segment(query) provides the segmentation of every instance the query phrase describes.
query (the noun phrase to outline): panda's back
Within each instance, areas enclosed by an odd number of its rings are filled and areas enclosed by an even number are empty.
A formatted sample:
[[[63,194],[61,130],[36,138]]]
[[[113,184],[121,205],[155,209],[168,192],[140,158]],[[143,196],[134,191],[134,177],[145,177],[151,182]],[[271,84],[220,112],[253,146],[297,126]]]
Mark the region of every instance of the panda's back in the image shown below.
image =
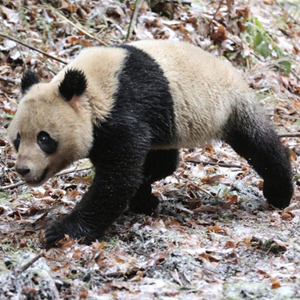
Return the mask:
[[[239,72],[228,63],[221,60],[193,45],[183,42],[161,40],[159,41],[141,41],[132,43],[132,45],[144,51],[154,58],[163,70],[165,75],[169,82],[172,96],[174,103],[175,114],[178,136],[178,148],[182,146],[187,147],[194,147],[218,135],[218,132],[226,122],[228,118],[233,106],[238,104],[245,94],[249,94],[249,89]]]
[[[118,103],[116,96],[120,90],[127,91],[130,86],[143,95],[149,81],[153,85],[159,85],[161,81],[167,82],[167,88],[171,94],[174,124],[175,128],[176,142],[165,146],[178,148],[185,147],[194,147],[212,138],[217,137],[218,133],[228,118],[232,108],[249,90],[241,75],[228,63],[221,60],[193,45],[183,42],[159,40],[161,41],[146,41],[132,42],[129,46],[113,47],[97,47],[87,48],[53,79],[53,81],[62,79],[66,70],[72,68],[78,68],[84,71],[88,82],[87,90],[93,109],[94,122],[105,121],[113,109]],[[155,74],[151,77],[150,73],[144,72],[143,78],[137,74],[132,73],[140,72],[139,68],[132,69],[135,60],[147,71],[151,59],[155,61],[158,67],[163,72],[157,72],[157,74],[166,78],[155,78]],[[169,107],[170,101],[157,88],[157,98],[161,98],[161,102],[165,101],[169,102],[159,106]],[[150,60],[136,51],[131,51],[130,47],[136,48],[147,54]],[[121,79],[127,77],[126,87],[123,87],[124,83]],[[131,74],[132,82],[128,83],[128,74]],[[154,102],[150,114],[155,113]],[[132,63],[128,63],[129,56]],[[150,122],[154,123],[152,118]]]

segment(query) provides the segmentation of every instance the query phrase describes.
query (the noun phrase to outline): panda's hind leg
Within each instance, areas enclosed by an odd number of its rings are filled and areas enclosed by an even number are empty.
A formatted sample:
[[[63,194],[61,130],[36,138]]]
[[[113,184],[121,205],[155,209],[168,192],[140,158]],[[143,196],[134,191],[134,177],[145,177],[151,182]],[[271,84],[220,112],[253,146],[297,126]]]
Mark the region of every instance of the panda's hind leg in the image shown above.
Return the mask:
[[[151,184],[156,181],[164,178],[168,176],[173,174],[176,169],[178,165],[179,158],[178,149],[171,149],[169,150],[151,150],[147,155],[144,165],[144,180],[136,194],[134,198],[130,202],[129,209],[136,213],[142,213],[150,215],[155,209],[159,203],[158,198],[153,195],[152,192]]]
[[[223,130],[223,139],[239,154],[245,158],[254,168],[257,172],[264,180],[263,193],[269,203],[279,208],[283,208],[289,205],[293,192],[292,173],[288,150],[284,147],[276,133],[257,105],[249,105],[240,103],[239,107],[235,108],[232,112]]]

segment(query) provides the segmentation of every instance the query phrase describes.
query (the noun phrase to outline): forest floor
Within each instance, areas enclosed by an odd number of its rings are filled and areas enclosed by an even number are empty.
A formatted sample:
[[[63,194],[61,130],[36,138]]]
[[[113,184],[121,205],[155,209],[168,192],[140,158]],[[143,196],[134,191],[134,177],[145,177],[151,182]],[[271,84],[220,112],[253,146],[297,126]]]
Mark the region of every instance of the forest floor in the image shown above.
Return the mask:
[[[138,17],[132,19],[135,1],[76,1],[2,0],[0,4],[0,223],[0,299],[228,299],[300,299],[300,36],[300,4],[298,0],[214,1],[138,1]],[[68,62],[84,47],[95,45],[112,45],[140,39],[168,39],[189,41],[230,62],[243,72],[258,99],[266,108],[269,117],[275,124],[284,144],[289,148],[294,172],[295,192],[291,205],[283,211],[268,206],[262,195],[262,180],[245,161],[224,143],[216,142],[199,148],[182,151],[182,162],[174,175],[154,184],[153,189],[162,202],[154,216],[136,215],[126,212],[109,230],[104,239],[89,246],[80,244],[67,238],[60,243],[60,247],[47,250],[43,247],[42,230],[52,220],[68,213],[90,185],[93,172],[89,160],[79,161],[62,174],[54,177],[41,187],[32,189],[22,183],[14,170],[15,154],[6,136],[6,129],[17,108],[22,73],[28,68],[35,69],[46,82],[64,66],[58,59]],[[32,47],[21,45],[19,40]]]

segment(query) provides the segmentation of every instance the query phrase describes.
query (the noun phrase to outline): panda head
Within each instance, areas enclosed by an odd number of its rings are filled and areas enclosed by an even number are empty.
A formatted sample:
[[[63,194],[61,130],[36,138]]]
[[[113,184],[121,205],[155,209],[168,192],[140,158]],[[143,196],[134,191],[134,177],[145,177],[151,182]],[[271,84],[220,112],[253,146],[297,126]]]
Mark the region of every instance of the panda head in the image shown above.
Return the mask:
[[[89,100],[86,92],[87,86],[87,81],[83,72],[76,69],[68,69],[62,73],[61,80],[56,80],[49,83],[40,83],[38,75],[31,71],[27,71],[23,76],[21,85],[22,93],[22,97],[16,113],[9,127],[8,132],[9,138],[17,152],[16,170],[29,186],[36,186],[40,185],[53,175],[61,170],[76,160],[87,156],[93,142],[92,125],[92,118]]]

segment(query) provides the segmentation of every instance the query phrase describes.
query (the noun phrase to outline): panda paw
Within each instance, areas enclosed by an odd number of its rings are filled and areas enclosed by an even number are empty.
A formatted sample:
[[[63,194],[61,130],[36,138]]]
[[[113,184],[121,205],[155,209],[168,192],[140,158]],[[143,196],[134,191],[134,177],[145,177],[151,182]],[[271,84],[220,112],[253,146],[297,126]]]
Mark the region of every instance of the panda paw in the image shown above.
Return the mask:
[[[75,216],[75,214],[71,214],[61,221],[56,222],[46,229],[44,233],[44,240],[46,247],[50,247],[57,246],[58,242],[63,239],[67,234],[70,238],[78,240],[86,244],[89,244],[101,235],[97,234],[96,236],[95,231],[91,226],[89,227],[83,224],[82,220]]]
[[[263,189],[263,193],[269,204],[270,204],[278,208],[282,209],[288,206],[289,206],[291,199],[293,195],[293,186],[292,181],[282,183],[284,182],[277,183],[273,181],[267,181],[265,180]]]
[[[135,199],[132,201],[131,202],[129,208],[132,212],[141,214],[152,215],[155,211],[159,203],[159,202],[158,198],[151,194],[149,196],[148,194],[146,200],[144,197],[143,201],[140,201],[140,198]]]

